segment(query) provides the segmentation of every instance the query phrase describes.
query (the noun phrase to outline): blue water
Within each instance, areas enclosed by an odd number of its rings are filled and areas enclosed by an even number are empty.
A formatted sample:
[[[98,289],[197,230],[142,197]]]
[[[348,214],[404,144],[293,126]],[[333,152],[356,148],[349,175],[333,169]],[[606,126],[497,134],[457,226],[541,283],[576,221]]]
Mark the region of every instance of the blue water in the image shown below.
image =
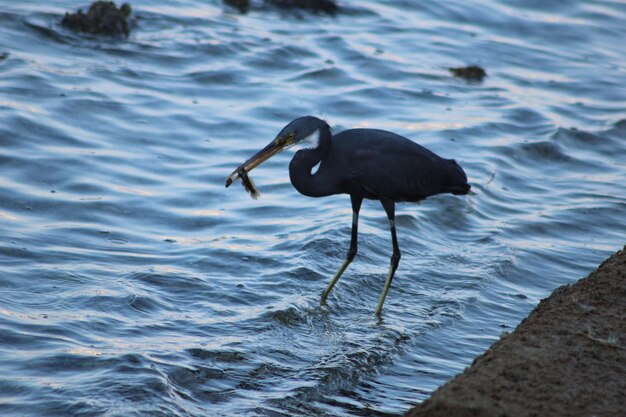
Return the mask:
[[[510,331],[551,290],[584,276],[626,242],[626,3],[618,1],[343,1],[337,16],[274,10],[257,1],[245,16],[215,0],[143,0],[133,2],[136,24],[127,41],[72,34],[58,24],[64,13],[88,5],[80,1],[25,1],[0,4],[0,415],[7,416],[357,416],[401,414],[465,367],[505,331]],[[256,202],[238,185],[224,189],[226,175],[269,141],[289,120],[308,113],[327,119],[335,132],[352,127],[376,127],[400,133],[463,165],[473,186],[472,196],[438,196],[420,203],[397,206],[398,237],[403,256],[380,320],[373,315],[388,267],[391,246],[386,217],[378,202],[364,202],[361,218],[359,254],[322,308],[318,297],[343,260],[349,243],[351,212],[347,195],[315,199],[300,196],[288,181],[289,153],[279,155],[251,173],[262,195]],[[480,64],[489,74],[481,84],[452,77],[447,67]]]

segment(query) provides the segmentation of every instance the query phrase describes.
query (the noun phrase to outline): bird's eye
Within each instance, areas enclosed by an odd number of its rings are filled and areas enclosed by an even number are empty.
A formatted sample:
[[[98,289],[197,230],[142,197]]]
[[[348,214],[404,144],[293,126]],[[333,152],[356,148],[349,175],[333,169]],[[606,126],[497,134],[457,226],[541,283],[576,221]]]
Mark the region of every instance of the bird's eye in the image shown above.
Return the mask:
[[[294,133],[289,133],[289,134],[279,137],[275,140],[276,145],[281,146],[287,146],[292,144],[294,139],[295,135]]]

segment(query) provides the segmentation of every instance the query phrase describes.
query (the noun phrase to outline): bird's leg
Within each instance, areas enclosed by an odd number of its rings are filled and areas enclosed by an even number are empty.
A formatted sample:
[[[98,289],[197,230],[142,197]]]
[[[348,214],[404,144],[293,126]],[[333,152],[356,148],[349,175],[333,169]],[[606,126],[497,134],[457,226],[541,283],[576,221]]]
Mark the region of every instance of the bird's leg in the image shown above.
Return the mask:
[[[378,305],[375,311],[375,315],[380,315],[386,297],[401,257],[396,235],[395,220],[395,202],[388,200],[380,200],[387,214],[389,221],[393,247],[393,253],[391,257],[390,267],[383,291],[382,292]]]
[[[362,201],[362,197],[351,195],[351,200],[353,212],[351,235],[351,241],[347,256],[340,268],[326,288],[322,295],[321,304],[324,304],[330,292],[339,279],[357,254],[358,217]]]

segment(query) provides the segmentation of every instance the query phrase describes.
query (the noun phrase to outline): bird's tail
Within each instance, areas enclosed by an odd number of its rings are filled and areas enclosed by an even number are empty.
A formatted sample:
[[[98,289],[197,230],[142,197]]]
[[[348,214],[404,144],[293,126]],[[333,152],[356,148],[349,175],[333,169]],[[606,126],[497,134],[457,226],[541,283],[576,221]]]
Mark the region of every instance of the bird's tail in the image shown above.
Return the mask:
[[[444,186],[442,191],[445,193],[451,193],[457,195],[463,195],[468,194],[471,188],[470,184],[467,181],[467,177],[464,171],[458,163],[454,160],[448,160],[449,164],[446,169]]]

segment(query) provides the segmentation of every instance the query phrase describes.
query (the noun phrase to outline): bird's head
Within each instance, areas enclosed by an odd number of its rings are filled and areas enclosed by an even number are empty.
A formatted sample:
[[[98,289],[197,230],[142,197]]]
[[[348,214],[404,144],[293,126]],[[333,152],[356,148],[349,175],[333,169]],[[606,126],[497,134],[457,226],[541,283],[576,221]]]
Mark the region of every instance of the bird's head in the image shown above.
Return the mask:
[[[258,152],[232,172],[227,178],[226,183],[226,188],[240,178],[239,173],[242,169],[248,172],[273,156],[297,144],[305,144],[309,148],[318,148],[321,134],[320,129],[324,128],[329,129],[326,122],[318,118],[311,116],[303,116],[292,121],[282,129],[276,137],[268,145]]]

